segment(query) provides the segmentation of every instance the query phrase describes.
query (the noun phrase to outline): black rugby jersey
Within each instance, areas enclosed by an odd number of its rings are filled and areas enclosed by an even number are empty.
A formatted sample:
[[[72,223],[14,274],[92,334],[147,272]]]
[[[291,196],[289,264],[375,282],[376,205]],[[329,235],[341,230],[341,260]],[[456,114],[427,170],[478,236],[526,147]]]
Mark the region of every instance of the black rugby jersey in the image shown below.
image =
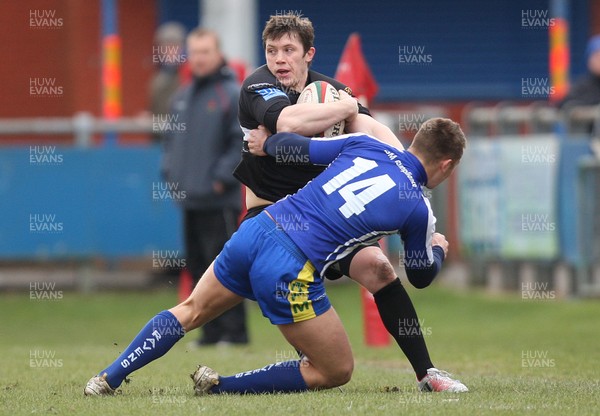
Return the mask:
[[[250,154],[244,146],[241,160],[234,172],[234,176],[255,193],[258,197],[274,202],[297,191],[324,170],[325,166],[278,164],[275,158],[265,157],[258,157]],[[283,108],[289,105],[296,104],[300,93],[289,89],[279,83],[274,75],[264,65],[259,68],[244,81],[240,94],[238,118],[244,133],[261,125],[269,129],[272,133],[276,133],[276,125],[278,117]],[[309,69],[307,85],[315,81],[326,81],[338,90],[342,89],[352,95],[351,89],[334,79]],[[369,115],[369,110],[359,103],[359,113]]]

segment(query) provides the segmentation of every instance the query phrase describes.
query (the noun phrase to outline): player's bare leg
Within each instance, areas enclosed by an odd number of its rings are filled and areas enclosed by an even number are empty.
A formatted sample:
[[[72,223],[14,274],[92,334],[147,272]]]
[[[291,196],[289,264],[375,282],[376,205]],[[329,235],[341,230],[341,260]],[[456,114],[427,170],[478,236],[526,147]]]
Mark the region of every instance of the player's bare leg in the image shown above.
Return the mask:
[[[212,263],[203,275],[188,298],[186,300],[169,310],[174,315],[184,328],[186,332],[196,329],[243,301],[243,298],[230,291],[221,284],[216,277]]]
[[[334,309],[330,308],[327,312],[309,320],[277,326],[293,347],[304,352],[304,359],[271,364],[259,369],[244,372],[228,377],[221,377],[211,368],[200,365],[192,375],[195,385],[195,391],[197,395],[216,393],[255,393],[292,392],[335,387],[347,383],[350,379],[353,369],[353,358],[347,335]]]
[[[308,361],[302,363],[300,370],[307,385],[310,389],[329,388],[340,386],[347,383],[350,379],[353,371],[353,357],[348,337],[338,315],[332,306],[327,312],[313,319],[292,324],[279,325],[280,330],[291,345],[302,352]]]
[[[84,394],[93,396],[112,395],[128,375],[168,352],[176,342],[184,336],[185,332],[197,328],[242,301],[242,298],[225,288],[216,278],[211,264],[188,299],[170,310],[161,312],[149,321],[126,349],[111,365],[89,380],[84,389]]]
[[[398,278],[393,267],[381,249],[376,246],[370,246],[364,248],[356,253],[352,259],[349,270],[351,278],[367,289],[370,293],[374,294]]]

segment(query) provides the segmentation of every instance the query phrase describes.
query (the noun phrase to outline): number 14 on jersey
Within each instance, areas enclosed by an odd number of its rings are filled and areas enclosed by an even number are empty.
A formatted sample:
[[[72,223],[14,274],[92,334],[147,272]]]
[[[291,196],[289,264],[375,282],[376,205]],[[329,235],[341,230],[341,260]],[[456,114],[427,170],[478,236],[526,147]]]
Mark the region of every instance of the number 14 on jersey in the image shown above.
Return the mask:
[[[366,205],[396,185],[388,174],[375,176],[354,182],[352,180],[378,166],[375,161],[366,159],[357,156],[353,161],[353,165],[341,172],[335,176],[322,186],[323,190],[329,195],[337,191],[345,202],[339,209],[346,219],[354,215],[358,215],[364,211]]]

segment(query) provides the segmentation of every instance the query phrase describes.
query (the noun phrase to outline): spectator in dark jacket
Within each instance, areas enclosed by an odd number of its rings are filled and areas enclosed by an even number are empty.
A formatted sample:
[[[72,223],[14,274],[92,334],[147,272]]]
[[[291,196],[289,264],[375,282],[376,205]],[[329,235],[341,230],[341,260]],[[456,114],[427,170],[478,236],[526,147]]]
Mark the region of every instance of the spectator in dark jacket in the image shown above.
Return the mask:
[[[183,210],[186,253],[186,265],[196,283],[217,255],[236,228],[241,204],[240,187],[232,172],[239,161],[242,134],[237,117],[237,107],[239,95],[239,86],[233,73],[226,64],[220,49],[218,37],[214,32],[199,28],[189,33],[187,40],[188,61],[193,77],[192,83],[176,93],[172,100],[172,112],[162,127],[166,130],[163,172],[168,182],[185,196],[178,201]],[[244,305],[240,304],[205,326],[199,344],[231,343],[242,344],[247,342]]]
[[[587,66],[589,73],[577,80],[572,86],[568,94],[561,103],[561,107],[582,106],[587,106],[600,104],[600,35],[596,35],[589,40],[586,50],[587,62]]]

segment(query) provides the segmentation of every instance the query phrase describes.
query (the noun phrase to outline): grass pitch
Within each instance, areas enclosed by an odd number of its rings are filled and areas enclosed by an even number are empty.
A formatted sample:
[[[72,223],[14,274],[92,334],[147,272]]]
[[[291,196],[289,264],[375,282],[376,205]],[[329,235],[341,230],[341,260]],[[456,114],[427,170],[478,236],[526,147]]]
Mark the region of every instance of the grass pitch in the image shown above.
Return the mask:
[[[294,351],[260,313],[255,303],[248,303],[251,345],[244,347],[209,347],[193,350],[187,344],[199,335],[190,333],[161,359],[133,374],[130,383],[122,387],[123,395],[105,398],[82,397],[83,386],[88,379],[117,357],[141,327],[156,313],[176,303],[175,291],[136,293],[106,293],[87,295],[65,292],[53,300],[32,300],[28,294],[0,294],[0,357],[0,413],[9,415],[32,414],[171,415],[194,414],[229,415],[313,414],[318,415],[408,414],[412,415],[465,414],[591,415],[600,413],[600,301],[523,300],[516,296],[491,297],[476,291],[460,293],[436,287],[420,291],[411,291],[434,363],[439,368],[450,371],[471,389],[466,395],[417,393],[413,372],[395,343],[386,348],[367,348],[363,343],[358,287],[353,284],[329,286],[328,292],[349,333],[355,356],[355,370],[352,381],[341,389],[301,394],[194,397],[189,375],[201,361],[225,375],[260,367],[269,363],[294,357]]]

